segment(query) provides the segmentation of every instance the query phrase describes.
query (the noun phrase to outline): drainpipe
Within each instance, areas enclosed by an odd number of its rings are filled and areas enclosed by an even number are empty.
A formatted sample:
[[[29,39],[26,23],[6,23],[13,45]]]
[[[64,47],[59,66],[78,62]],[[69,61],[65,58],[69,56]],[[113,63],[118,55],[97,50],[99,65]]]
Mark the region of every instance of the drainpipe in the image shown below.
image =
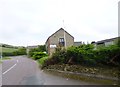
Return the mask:
[[[66,40],[65,29],[64,31],[64,37],[65,49],[66,47]]]

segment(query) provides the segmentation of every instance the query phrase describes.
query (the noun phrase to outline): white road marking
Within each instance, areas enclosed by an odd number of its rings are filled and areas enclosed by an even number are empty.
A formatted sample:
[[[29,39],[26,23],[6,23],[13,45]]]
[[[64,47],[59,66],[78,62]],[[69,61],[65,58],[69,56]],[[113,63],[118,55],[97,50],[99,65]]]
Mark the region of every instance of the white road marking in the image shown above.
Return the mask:
[[[65,79],[68,80],[68,79],[69,78]]]
[[[18,59],[17,62],[18,64]]]
[[[2,73],[3,75],[10,71],[12,69],[17,65],[18,61],[17,59],[17,63],[16,63],[11,67],[9,69]]]

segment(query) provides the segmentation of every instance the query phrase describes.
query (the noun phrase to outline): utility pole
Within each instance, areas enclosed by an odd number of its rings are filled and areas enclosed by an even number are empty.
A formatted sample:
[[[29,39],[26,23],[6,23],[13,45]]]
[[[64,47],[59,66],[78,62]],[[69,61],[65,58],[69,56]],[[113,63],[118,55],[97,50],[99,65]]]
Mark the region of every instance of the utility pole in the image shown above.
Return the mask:
[[[64,19],[63,21],[63,28],[65,28]]]
[[[65,47],[66,49],[66,35],[65,34],[66,34],[64,29],[64,41]],[[65,30],[64,19],[63,21],[63,27]]]

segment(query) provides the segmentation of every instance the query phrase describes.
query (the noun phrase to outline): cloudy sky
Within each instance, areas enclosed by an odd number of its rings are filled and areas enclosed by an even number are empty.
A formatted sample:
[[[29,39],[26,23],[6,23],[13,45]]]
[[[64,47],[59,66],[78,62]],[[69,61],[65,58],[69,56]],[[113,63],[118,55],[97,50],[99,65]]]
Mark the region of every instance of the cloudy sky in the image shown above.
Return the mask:
[[[40,44],[44,44],[47,38],[53,33],[62,27],[72,35],[75,39],[75,41],[82,41],[86,42],[97,41],[115,37],[119,36],[118,35],[118,1],[120,0],[0,0],[0,43],[4,43],[19,46],[36,45]],[[64,24],[63,22],[64,19]]]

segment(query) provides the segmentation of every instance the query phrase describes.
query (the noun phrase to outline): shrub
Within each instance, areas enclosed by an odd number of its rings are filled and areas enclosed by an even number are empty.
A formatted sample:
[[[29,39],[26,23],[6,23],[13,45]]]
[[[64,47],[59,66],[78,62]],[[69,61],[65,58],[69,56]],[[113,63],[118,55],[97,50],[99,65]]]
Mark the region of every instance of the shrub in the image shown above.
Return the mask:
[[[47,54],[42,52],[34,52],[33,59],[35,59],[36,60],[41,58],[47,56]]]
[[[42,65],[44,65],[45,61],[49,58],[47,57],[43,57],[37,61]]]
[[[15,51],[11,52],[3,52],[3,56],[15,56],[22,55],[26,55],[26,48],[22,47],[24,48],[20,48]]]
[[[40,64],[41,69],[42,69],[46,66],[46,62],[48,59],[48,57],[44,57],[40,59],[38,59],[38,63]]]
[[[15,56],[13,52],[2,52],[2,56]]]
[[[35,52],[45,52],[46,50],[45,45],[39,45],[38,48],[34,48],[30,49],[30,52],[29,50],[28,56],[31,57],[33,56]]]
[[[98,65],[98,66],[100,65],[115,66],[119,66],[120,64],[120,53],[119,55],[120,51],[120,47],[117,45],[112,45],[107,47],[103,47],[96,50],[95,51],[93,45],[89,44],[87,45],[81,45],[78,47],[73,46],[68,48],[68,49],[57,48],[55,52],[51,57],[51,58],[46,61],[46,65],[62,64],[68,63],[69,64],[79,64],[86,65],[91,66],[89,65],[93,66]]]

